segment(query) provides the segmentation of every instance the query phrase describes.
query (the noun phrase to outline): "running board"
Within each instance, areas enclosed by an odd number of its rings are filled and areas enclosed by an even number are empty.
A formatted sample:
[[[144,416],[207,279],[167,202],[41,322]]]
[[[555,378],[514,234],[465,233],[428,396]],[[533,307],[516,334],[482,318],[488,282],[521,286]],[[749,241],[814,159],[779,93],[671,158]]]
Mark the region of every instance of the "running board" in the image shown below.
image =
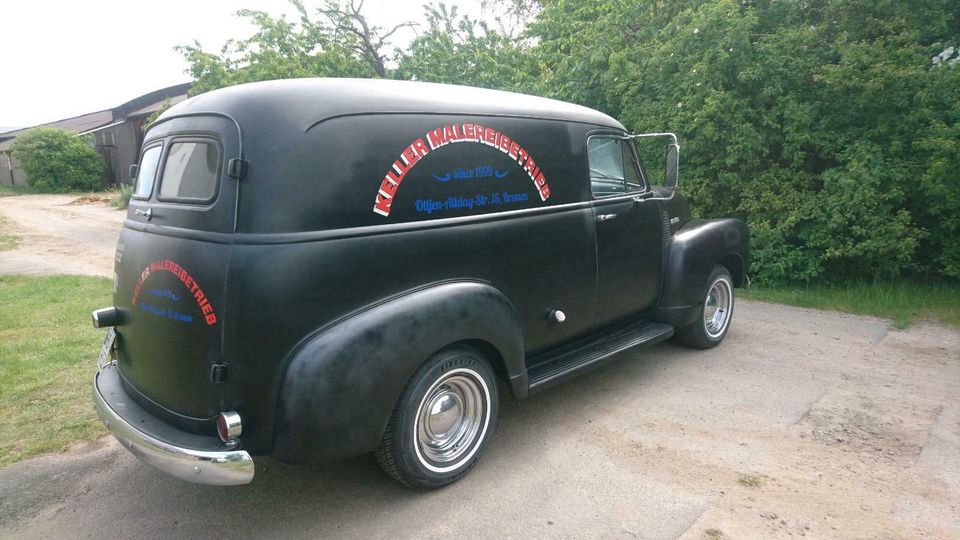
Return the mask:
[[[620,328],[595,338],[579,341],[555,351],[551,351],[529,360],[533,366],[529,371],[529,394],[533,394],[604,364],[618,353],[640,345],[652,345],[667,339],[673,335],[675,329],[670,325],[652,322],[643,322]]]

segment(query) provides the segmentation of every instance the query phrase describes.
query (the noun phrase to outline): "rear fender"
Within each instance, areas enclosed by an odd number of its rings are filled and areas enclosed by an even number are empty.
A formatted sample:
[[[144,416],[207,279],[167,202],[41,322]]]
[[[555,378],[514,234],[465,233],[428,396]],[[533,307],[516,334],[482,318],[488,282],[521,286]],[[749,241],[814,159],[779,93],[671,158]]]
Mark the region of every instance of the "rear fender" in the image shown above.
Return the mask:
[[[288,360],[278,400],[278,414],[272,454],[284,462],[300,462],[357,455],[373,450],[379,442],[399,395],[418,367],[434,353],[454,343],[476,343],[489,355],[495,353],[499,358],[490,358],[493,368],[507,378],[515,391],[527,388],[523,339],[516,311],[507,298],[489,284],[469,281],[457,281],[437,284],[415,290],[362,310],[319,331],[303,343]]]

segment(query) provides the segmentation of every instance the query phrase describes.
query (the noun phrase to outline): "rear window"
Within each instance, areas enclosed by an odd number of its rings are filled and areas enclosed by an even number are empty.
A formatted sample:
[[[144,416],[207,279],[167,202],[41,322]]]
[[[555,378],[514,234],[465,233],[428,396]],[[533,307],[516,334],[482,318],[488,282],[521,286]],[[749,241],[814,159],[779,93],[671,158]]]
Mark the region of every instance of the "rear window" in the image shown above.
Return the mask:
[[[141,199],[149,198],[153,189],[154,184],[161,153],[162,147],[158,145],[149,148],[144,151],[137,173],[137,177],[133,197]]]
[[[213,141],[176,141],[169,145],[160,183],[159,200],[194,203],[210,202],[216,194],[219,176],[220,154],[219,145]]]

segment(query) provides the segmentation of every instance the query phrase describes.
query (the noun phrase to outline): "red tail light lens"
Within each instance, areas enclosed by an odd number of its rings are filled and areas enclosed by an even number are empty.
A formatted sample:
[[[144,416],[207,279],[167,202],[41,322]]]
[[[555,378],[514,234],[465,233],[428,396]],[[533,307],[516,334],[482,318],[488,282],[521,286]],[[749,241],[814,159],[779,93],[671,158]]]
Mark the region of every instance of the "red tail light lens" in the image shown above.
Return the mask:
[[[218,435],[223,442],[228,442],[239,437],[242,432],[242,424],[239,414],[234,411],[227,411],[219,414],[217,418],[217,427]]]

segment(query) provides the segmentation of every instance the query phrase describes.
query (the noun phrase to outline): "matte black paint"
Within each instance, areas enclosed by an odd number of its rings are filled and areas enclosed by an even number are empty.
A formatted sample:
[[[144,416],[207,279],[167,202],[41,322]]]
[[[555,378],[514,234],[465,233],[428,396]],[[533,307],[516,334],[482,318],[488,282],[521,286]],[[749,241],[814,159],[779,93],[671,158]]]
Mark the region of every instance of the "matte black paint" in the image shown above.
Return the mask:
[[[656,201],[639,199],[629,196],[594,201],[594,216],[616,216],[605,221],[598,221],[595,226],[596,232],[598,278],[597,283],[597,313],[595,324],[599,326],[619,320],[637,312],[638,306],[649,306],[655,302],[658,294],[663,254],[660,209]]]
[[[628,319],[676,324],[698,308],[710,267],[722,261],[746,261],[747,231],[737,220],[692,221],[682,196],[662,201],[663,192],[638,203],[628,196],[593,202],[586,173],[586,137],[593,131],[624,133],[623,125],[597,111],[550,100],[486,90],[394,81],[292,80],[243,85],[207,93],[174,106],[147,132],[145,146],[187,135],[215,137],[224,148],[218,197],[209,205],[179,205],[150,200],[132,200],[120,241],[114,305],[124,311],[127,323],[119,327],[119,364],[124,388],[141,407],[180,430],[213,434],[212,418],[221,410],[237,410],[243,419],[242,445],[253,454],[272,454],[289,462],[369,452],[376,445],[400,391],[419,363],[438,350],[466,340],[489,356],[517,399],[528,395],[530,370],[573,343],[584,343]],[[507,133],[534,155],[551,185],[551,197],[541,202],[520,168],[495,149],[470,142],[428,153],[399,188],[389,219],[371,212],[378,185],[404,146],[437,125],[473,122]],[[131,294],[143,268],[155,259],[174,259],[198,279],[220,317],[216,326],[186,325],[142,312],[131,305]],[[428,215],[414,211],[416,200],[468,194],[473,190],[524,192],[532,197],[511,207],[458,210]],[[455,168],[490,165],[507,176],[452,185],[434,179]],[[185,292],[171,274],[147,278],[150,286]],[[244,179],[229,178],[226,162],[241,157],[249,163]],[[228,365],[228,380],[217,384],[208,379],[211,364]],[[568,316],[563,324],[552,323],[547,315],[558,308]],[[597,224],[596,214],[617,213],[617,219]],[[150,221],[134,212],[152,208]]]
[[[232,278],[229,303],[236,306],[225,343],[240,345],[231,354],[231,383],[225,386],[227,408],[235,406],[245,419],[267,429],[249,431],[244,443],[269,445],[270,440],[258,441],[257,434],[271,435],[274,401],[281,386],[280,360],[292,354],[306,336],[357,310],[412,289],[437,281],[471,279],[489,283],[515,305],[526,352],[535,351],[588,332],[594,322],[594,295],[581,292],[595,288],[596,276],[591,209],[573,208],[564,211],[477,223],[363,237],[279,245],[234,245]],[[558,307],[568,313],[568,322],[558,327],[548,328],[547,312]],[[410,346],[405,342],[397,342],[395,348]]]
[[[725,264],[731,272],[735,287],[743,287],[745,280],[746,257],[749,241],[749,231],[741,220],[729,218],[712,220],[696,219],[688,221],[674,236],[669,248],[663,288],[656,315],[662,320],[678,326],[689,324],[697,315],[699,306],[703,299],[708,278],[716,264]]]
[[[454,343],[478,341],[488,343],[498,352],[507,375],[522,375],[526,372],[523,360],[523,339],[516,311],[505,296],[488,284],[473,282],[452,282],[430,286],[400,296],[339,321],[310,338],[296,350],[286,368],[281,389],[274,456],[286,461],[301,461],[312,457],[331,458],[344,457],[367,452],[378,444],[397,397],[417,368],[426,358]]]
[[[651,345],[669,338],[674,334],[674,329],[671,325],[641,320],[633,320],[612,326],[608,329],[591,335],[581,340],[573,342],[547,354],[545,360],[541,362],[531,359],[532,367],[529,372],[529,393],[533,394],[560,383],[611,361],[618,353],[639,345]]]

